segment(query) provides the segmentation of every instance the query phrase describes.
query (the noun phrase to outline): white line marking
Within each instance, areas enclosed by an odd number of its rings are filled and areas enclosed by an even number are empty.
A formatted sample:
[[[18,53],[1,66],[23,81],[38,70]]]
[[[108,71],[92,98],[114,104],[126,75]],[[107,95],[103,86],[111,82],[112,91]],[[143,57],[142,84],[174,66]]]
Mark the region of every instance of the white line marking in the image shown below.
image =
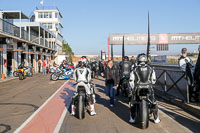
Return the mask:
[[[47,99],[45,103],[41,104],[43,105],[39,107],[40,108],[36,110],[23,124],[18,128],[14,131],[14,133],[18,133],[32,120],[44,106],[58,93],[62,88],[69,80],[65,82],[52,96]]]
[[[71,100],[70,100],[67,106],[64,110],[60,119],[54,131],[54,133],[59,133],[60,130],[63,123],[64,119],[67,114],[69,107],[71,104]]]

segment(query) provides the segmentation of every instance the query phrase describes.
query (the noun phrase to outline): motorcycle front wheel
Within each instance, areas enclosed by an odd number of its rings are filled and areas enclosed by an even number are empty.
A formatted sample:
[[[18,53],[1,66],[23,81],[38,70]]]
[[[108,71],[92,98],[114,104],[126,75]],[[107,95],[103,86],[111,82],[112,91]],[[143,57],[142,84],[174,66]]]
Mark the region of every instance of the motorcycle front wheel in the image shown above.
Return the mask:
[[[20,74],[16,71],[14,71],[13,74],[14,77],[18,77],[19,75]]]
[[[52,73],[51,76],[51,80],[55,81],[58,80],[58,75],[57,77],[56,73]]]

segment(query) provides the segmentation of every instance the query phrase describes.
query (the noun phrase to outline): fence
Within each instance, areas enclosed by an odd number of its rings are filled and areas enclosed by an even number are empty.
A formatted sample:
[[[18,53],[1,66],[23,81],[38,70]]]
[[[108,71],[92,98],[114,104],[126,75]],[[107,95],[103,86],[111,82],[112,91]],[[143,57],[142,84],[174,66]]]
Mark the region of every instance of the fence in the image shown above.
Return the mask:
[[[30,41],[29,39],[29,33],[26,31],[22,29],[21,30],[21,37],[20,36],[20,27],[18,27],[2,19],[0,19],[0,32],[8,34],[16,37],[21,38],[28,41],[29,41],[32,43],[34,43],[39,44],[39,39],[38,35],[36,35],[32,33],[30,33]],[[43,38],[40,38],[40,44],[40,45],[45,46],[50,48],[48,44],[48,42],[45,38],[45,42]]]
[[[161,88],[156,88],[168,95],[173,96],[171,97],[177,98],[183,101],[185,101],[189,103],[189,87],[188,83],[186,79],[187,79],[185,72],[182,71],[176,66],[158,65],[154,66],[156,72],[157,78],[157,84],[161,86]]]

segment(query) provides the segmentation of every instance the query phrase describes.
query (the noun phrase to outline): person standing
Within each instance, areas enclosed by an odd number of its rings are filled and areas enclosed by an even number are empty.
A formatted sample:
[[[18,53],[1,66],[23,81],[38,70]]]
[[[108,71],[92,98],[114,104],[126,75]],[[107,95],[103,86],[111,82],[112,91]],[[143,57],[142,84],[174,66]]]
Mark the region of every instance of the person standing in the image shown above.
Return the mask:
[[[41,65],[41,61],[39,59],[38,61],[38,71],[40,74]]]
[[[42,67],[43,75],[46,75],[46,63],[45,59],[42,63]]]
[[[114,65],[113,61],[111,60],[109,61],[108,62],[108,63],[105,68],[104,75],[103,73],[101,74],[105,76],[106,93],[110,98],[110,107],[113,107],[114,105],[114,98],[115,86],[117,89],[119,82],[119,74],[118,70]]]
[[[129,62],[129,58],[130,57],[126,56],[122,59],[124,60],[120,62],[119,67],[119,77],[120,75],[119,87],[118,85],[116,96],[118,96],[120,91],[120,88],[125,97],[127,97],[127,89],[129,88],[124,87],[123,84],[125,82],[130,78],[131,67],[132,65],[130,61]]]
[[[182,48],[181,52],[182,54],[180,58],[179,57],[178,62],[179,66],[183,72],[185,72],[187,78],[186,79],[188,83],[189,87],[189,101],[193,102],[195,101],[194,86],[193,88],[194,84],[193,69],[195,65],[194,64],[192,60],[187,56],[187,50],[186,48]]]

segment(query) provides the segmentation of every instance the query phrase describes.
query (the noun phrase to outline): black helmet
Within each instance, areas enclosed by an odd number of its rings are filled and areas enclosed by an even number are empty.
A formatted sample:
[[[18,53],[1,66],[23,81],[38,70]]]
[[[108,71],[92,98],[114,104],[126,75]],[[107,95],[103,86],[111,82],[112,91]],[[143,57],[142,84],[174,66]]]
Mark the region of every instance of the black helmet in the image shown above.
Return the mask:
[[[129,57],[128,56],[124,56],[124,60],[129,61]]]
[[[138,64],[143,63],[144,64],[145,63],[146,64],[148,62],[146,54],[142,53],[137,56],[137,60]]]

